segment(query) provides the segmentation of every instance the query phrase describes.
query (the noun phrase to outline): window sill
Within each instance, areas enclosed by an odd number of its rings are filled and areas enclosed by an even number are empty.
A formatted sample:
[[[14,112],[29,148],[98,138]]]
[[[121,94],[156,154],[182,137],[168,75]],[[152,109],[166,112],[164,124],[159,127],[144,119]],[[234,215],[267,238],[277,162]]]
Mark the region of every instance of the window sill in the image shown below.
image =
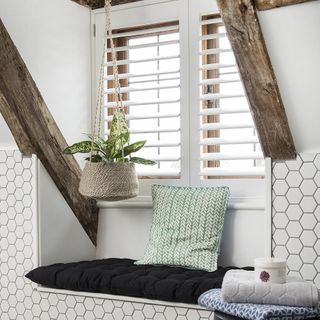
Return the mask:
[[[115,202],[99,201],[97,205],[100,209],[109,208],[139,208],[148,209],[152,208],[152,196],[138,196],[138,197],[126,200]],[[243,210],[250,210],[254,211],[256,210],[260,211],[261,210],[265,210],[265,203],[264,199],[258,198],[230,198],[228,206],[228,210],[232,211]]]

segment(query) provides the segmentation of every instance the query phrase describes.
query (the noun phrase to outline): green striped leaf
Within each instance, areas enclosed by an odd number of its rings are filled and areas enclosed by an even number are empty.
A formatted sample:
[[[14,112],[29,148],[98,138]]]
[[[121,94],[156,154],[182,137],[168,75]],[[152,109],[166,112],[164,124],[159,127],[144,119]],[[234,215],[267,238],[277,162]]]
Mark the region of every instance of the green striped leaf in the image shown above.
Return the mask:
[[[81,141],[83,142],[76,143],[66,148],[63,152],[63,154],[70,155],[72,155],[78,153],[90,153],[92,149],[94,151],[99,151],[99,146],[95,143],[91,141]]]
[[[140,150],[145,144],[146,142],[146,140],[142,141],[139,141],[129,145],[124,148],[124,153],[122,156],[122,150],[120,151],[116,154],[116,158],[121,158],[123,156],[125,157]]]

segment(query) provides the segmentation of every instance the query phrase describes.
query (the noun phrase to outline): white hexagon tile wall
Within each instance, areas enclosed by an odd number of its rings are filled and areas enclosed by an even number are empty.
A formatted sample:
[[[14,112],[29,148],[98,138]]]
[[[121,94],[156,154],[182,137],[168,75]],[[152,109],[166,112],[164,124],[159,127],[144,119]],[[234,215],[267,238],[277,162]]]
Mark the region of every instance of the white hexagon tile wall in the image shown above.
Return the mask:
[[[36,286],[23,276],[37,265],[37,238],[36,195],[35,158],[23,158],[18,150],[0,150],[0,280],[0,320],[29,320],[36,319],[45,320],[49,319],[70,320],[80,319],[91,320],[145,320],[188,320],[213,319],[213,313],[205,310],[195,308],[179,307],[165,305],[107,299],[71,294],[52,293],[35,290]]]
[[[288,270],[290,275],[297,275],[307,280],[314,281],[316,285],[320,288],[320,154],[299,154],[296,160],[273,163],[273,223],[272,227],[273,237],[272,247],[274,256],[288,259]]]

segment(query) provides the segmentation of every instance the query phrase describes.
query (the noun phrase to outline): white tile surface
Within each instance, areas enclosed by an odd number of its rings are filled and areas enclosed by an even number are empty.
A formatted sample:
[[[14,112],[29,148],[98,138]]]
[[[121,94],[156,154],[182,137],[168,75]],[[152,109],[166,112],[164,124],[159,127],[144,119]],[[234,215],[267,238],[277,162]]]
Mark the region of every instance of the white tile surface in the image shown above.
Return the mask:
[[[303,179],[301,175],[298,171],[290,171],[287,176],[286,179],[286,181],[290,187],[299,187],[303,180]]]
[[[314,164],[306,162],[307,163],[303,163],[300,170],[301,174],[302,175],[304,179],[312,179],[315,175],[317,171],[317,170]]]
[[[288,203],[293,204],[299,204],[303,196],[299,188],[290,188],[286,195],[286,199],[288,200]],[[277,209],[276,206],[275,208]]]
[[[289,187],[286,181],[284,180],[276,180],[273,186],[273,191],[274,191],[276,195],[280,196],[284,196],[287,192],[289,188]]]
[[[5,151],[0,151],[0,278],[0,320],[31,320],[35,319],[46,320],[56,319],[61,320],[125,320],[146,320],[154,320],[159,319],[176,320],[179,313],[182,320],[197,320],[204,319],[213,320],[213,313],[205,310],[193,310],[183,307],[174,307],[121,301],[52,293],[34,291],[35,285],[24,277],[26,273],[35,267],[36,248],[35,237],[35,230],[36,222],[32,194],[33,188],[32,163],[31,159],[22,157],[20,152],[11,150]]]
[[[313,280],[320,289],[320,184],[320,154],[299,154],[296,160],[274,163],[273,178],[273,252],[274,256],[288,258],[288,270],[290,275],[298,275],[308,280]]]
[[[301,184],[300,189],[303,195],[307,196],[311,196],[316,192],[317,188],[317,186],[313,180],[304,180]]]

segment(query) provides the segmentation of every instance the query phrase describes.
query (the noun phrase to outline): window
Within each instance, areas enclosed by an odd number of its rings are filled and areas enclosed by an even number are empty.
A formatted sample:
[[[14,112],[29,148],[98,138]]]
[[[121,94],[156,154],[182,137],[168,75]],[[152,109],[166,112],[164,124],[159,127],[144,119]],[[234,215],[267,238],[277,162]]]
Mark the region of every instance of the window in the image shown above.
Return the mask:
[[[132,142],[143,139],[147,139],[147,146],[136,155],[158,161],[156,166],[137,166],[139,177],[144,179],[141,187],[145,190],[157,179],[162,179],[161,183],[196,185],[217,185],[222,183],[231,187],[241,196],[245,193],[259,197],[264,187],[263,178],[265,174],[264,161],[257,135],[231,47],[222,21],[210,0],[189,1],[181,0],[162,1],[158,0],[143,0],[114,10],[112,20],[122,89],[131,135]],[[106,134],[107,134],[115,104],[113,97],[114,87],[109,50],[108,48],[105,72],[105,92]],[[102,11],[95,16],[96,29],[95,56],[100,58],[102,51],[104,15]],[[96,58],[96,65],[98,69],[100,59]]]
[[[201,22],[200,57],[201,70],[200,75],[200,91],[201,153],[201,175],[205,178],[230,177],[258,177],[264,175],[263,156],[248,104],[233,53],[221,18],[217,15],[203,17]]]
[[[143,177],[176,178],[180,177],[180,60],[179,27],[177,21],[159,25],[145,26],[141,28],[120,30],[114,31],[114,40],[118,57],[117,57],[124,102],[126,109],[132,142],[140,140],[147,140],[146,146],[135,155],[157,161],[157,165],[152,167],[137,165],[138,174]],[[115,103],[113,99],[114,87],[110,49],[108,49],[108,55],[106,83],[106,110],[107,122],[111,123],[113,110]]]

